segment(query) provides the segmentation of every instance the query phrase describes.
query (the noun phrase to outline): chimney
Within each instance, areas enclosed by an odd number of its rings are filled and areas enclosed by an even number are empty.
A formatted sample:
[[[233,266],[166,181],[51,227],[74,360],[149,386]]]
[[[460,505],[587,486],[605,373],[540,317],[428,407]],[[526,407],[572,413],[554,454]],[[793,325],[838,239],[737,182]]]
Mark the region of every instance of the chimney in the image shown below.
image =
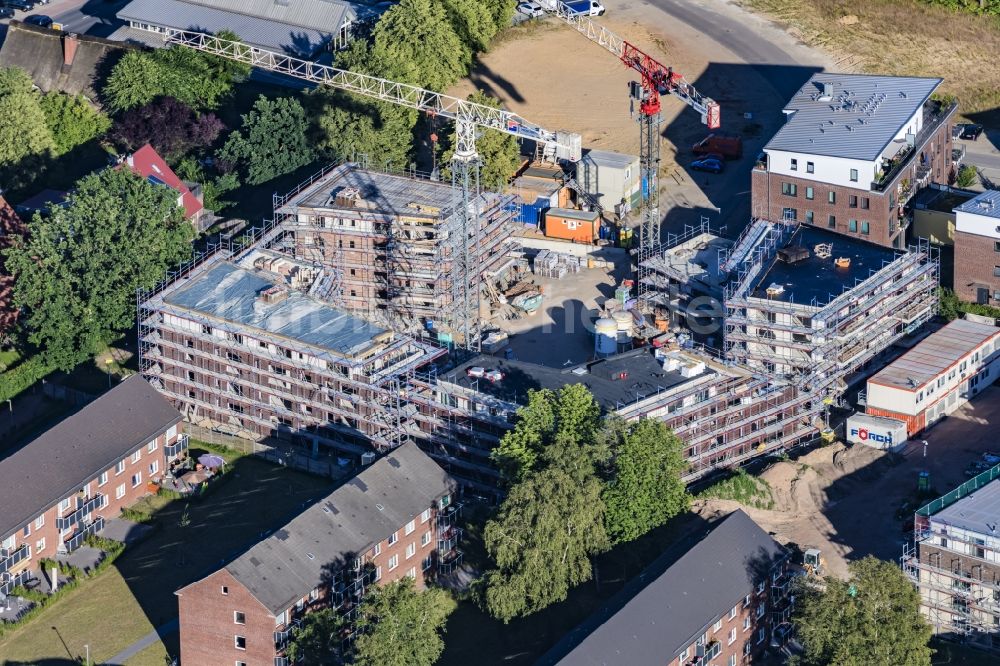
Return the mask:
[[[823,84],[823,91],[819,99],[821,101],[828,101],[832,100],[833,96],[833,84],[829,82]]]
[[[75,33],[65,33],[62,39],[63,45],[64,61],[63,66],[68,67],[72,66],[79,43],[78,35]]]

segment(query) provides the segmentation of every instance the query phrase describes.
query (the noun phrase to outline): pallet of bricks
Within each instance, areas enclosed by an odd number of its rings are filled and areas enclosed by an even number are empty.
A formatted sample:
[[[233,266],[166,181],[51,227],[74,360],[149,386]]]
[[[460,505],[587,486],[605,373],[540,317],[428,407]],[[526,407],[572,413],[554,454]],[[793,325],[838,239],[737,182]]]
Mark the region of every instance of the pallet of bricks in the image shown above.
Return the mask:
[[[580,272],[583,259],[575,256],[548,250],[541,250],[534,258],[534,271],[536,275],[560,280],[568,274],[574,274]]]

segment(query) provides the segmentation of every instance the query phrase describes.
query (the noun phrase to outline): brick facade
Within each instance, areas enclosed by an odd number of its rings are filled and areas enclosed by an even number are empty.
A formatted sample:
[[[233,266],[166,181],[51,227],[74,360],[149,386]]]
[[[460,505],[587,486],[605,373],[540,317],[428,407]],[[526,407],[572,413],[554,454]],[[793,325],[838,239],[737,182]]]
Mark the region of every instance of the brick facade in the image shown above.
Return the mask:
[[[56,554],[66,550],[66,544],[78,535],[98,524],[98,517],[106,521],[118,516],[123,508],[132,504],[142,497],[151,493],[148,482],[161,479],[173,456],[167,456],[167,446],[175,444],[182,438],[177,424],[149,441],[139,444],[119,461],[101,473],[80,483],[78,491],[54,503],[15,532],[3,535],[4,550],[9,554],[25,545],[29,547],[30,556],[8,569],[12,575],[25,571],[38,572],[38,561],[43,558],[54,558]],[[81,507],[85,511],[77,515],[72,525],[61,530],[57,526],[59,519],[72,517]],[[88,499],[100,498],[94,507],[87,507]]]
[[[948,184],[952,169],[952,152],[951,119],[954,113],[953,107],[947,119],[926,137],[895,176],[888,182],[876,189],[871,183],[860,183],[854,188],[784,174],[770,173],[765,159],[753,169],[751,179],[751,216],[775,221],[783,219],[785,209],[794,209],[797,220],[888,247],[906,248],[907,240],[905,231],[908,224],[906,205],[919,188],[931,182]]]
[[[1000,304],[1000,268],[1000,242],[993,238],[956,230],[954,241],[954,291],[961,300],[996,305]]]

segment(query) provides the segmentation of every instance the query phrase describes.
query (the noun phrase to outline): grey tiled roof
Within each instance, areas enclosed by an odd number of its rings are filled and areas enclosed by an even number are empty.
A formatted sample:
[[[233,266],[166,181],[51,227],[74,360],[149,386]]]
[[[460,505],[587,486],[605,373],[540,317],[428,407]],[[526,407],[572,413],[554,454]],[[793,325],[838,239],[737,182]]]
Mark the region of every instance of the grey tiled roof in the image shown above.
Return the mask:
[[[332,35],[336,35],[345,20],[353,20],[356,14],[352,5],[332,0],[291,0],[281,3],[270,0],[134,0],[117,12],[118,19],[178,29],[215,33],[221,30],[232,30],[246,43],[295,55],[310,55],[330,41]]]
[[[308,508],[286,525],[226,565],[226,570],[245,586],[253,596],[274,614],[284,611],[321,584],[324,578],[386,538],[428,509],[442,496],[454,492],[455,483],[448,474],[414,444],[410,442],[380,459],[324,499]],[[418,539],[423,530],[419,528],[412,536]]]
[[[659,666],[670,663],[679,653],[745,597],[784,555],[782,547],[742,511],[738,510],[721,521],[710,533],[665,570],[660,559],[627,585],[611,602],[574,630],[541,659],[537,664],[568,666]]]
[[[1000,219],[1000,191],[994,190],[988,190],[979,194],[975,197],[954,209],[957,212],[964,212],[992,218]]]
[[[181,415],[140,376],[135,374],[76,413],[68,417],[10,455],[0,461],[0,538],[5,537],[22,527],[44,510],[77,491],[83,483],[92,479],[181,420]]]
[[[922,106],[941,82],[941,78],[903,77],[846,74],[817,73],[801,88],[785,107],[786,112],[795,112],[764,148],[769,149],[863,160],[875,160],[907,122]],[[832,98],[828,100],[821,98],[826,83],[833,84]]]

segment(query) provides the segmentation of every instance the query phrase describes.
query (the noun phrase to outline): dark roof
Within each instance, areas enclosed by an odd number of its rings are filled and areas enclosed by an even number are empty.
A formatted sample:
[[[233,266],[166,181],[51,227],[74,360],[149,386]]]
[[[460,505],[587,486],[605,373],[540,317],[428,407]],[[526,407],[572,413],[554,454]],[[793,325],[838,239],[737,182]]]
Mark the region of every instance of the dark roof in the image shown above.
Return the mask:
[[[286,525],[224,567],[237,580],[262,604],[274,614],[282,612],[321,584],[324,578],[386,538],[434,504],[440,497],[453,491],[456,485],[452,478],[412,442],[400,447],[371,465],[324,499],[308,508]]]
[[[845,287],[854,289],[856,281],[868,279],[873,271],[878,271],[899,256],[896,251],[849,236],[802,224],[792,235],[785,247],[793,248],[797,246],[808,250],[809,257],[793,264],[786,263],[776,256],[768,270],[763,273],[753,292],[754,297],[766,297],[766,289],[773,284],[784,286],[784,293],[773,299],[793,302],[800,305],[823,305],[841,295]],[[815,246],[821,243],[832,244],[832,256],[824,259],[815,255]],[[850,265],[846,268],[838,268],[833,261],[842,257],[850,258]]]
[[[583,365],[559,369],[521,361],[503,360],[490,356],[478,356],[440,375],[441,380],[476,390],[504,401],[519,404],[526,403],[528,390],[547,389],[557,390],[567,385],[582,384],[588,388],[604,411],[613,411],[619,407],[689,381],[677,371],[666,371],[653,355],[652,350],[647,348],[633,351]],[[500,369],[506,374],[500,382],[491,382],[484,378],[475,379],[467,376],[467,369],[475,366]],[[623,372],[627,373],[626,379],[614,379]],[[706,368],[705,373],[715,372],[710,368]]]
[[[663,558],[654,563],[629,584],[604,607],[570,633],[537,663],[567,666],[661,666],[668,663],[755,588],[757,581],[762,580],[784,556],[783,548],[742,511],[738,510],[724,519],[703,539],[664,570]]]
[[[22,447],[0,462],[0,536],[6,536],[16,531],[54,504],[76,492],[83,483],[92,479],[181,420],[181,415],[140,376],[134,375]]]

